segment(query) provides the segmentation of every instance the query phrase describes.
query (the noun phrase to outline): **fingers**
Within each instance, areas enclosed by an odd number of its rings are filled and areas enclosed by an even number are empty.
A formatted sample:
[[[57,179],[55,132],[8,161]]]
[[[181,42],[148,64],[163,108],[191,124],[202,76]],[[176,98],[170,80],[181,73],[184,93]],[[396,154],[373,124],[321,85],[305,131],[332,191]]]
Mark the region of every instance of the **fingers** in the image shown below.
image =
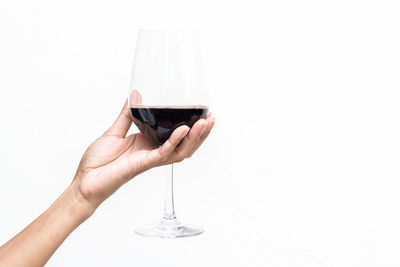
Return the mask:
[[[206,119],[201,119],[196,122],[191,129],[187,126],[182,126],[178,128],[173,132],[171,136],[160,148],[152,150],[150,153],[150,161],[151,167],[163,165],[181,161],[193,155],[193,154],[201,145],[207,137],[212,129],[215,123],[215,118],[209,114]]]
[[[208,124],[207,127],[206,131],[201,135],[200,139],[194,146],[190,154],[189,155],[190,158],[194,153],[202,144],[208,136],[211,131],[213,128],[215,124],[215,118],[213,117],[211,117],[211,113],[210,113],[207,119]]]
[[[125,137],[132,123],[132,119],[130,113],[130,111],[128,105],[128,101],[126,101],[118,117],[114,123],[104,134],[104,136],[108,136],[110,135],[120,137]]]
[[[175,149],[178,145],[185,137],[188,133],[190,129],[188,126],[184,125],[179,127],[172,133],[170,137],[160,148],[152,150],[150,153],[150,158],[152,163],[160,163],[168,161],[171,157],[171,155],[175,153]]]
[[[177,149],[176,148],[176,153],[173,158],[174,163],[175,162],[179,162],[186,158],[190,156],[193,149],[195,145],[199,142],[201,137],[205,131],[206,131],[208,126],[208,122],[204,119],[200,119],[194,124],[189,133],[184,139]]]

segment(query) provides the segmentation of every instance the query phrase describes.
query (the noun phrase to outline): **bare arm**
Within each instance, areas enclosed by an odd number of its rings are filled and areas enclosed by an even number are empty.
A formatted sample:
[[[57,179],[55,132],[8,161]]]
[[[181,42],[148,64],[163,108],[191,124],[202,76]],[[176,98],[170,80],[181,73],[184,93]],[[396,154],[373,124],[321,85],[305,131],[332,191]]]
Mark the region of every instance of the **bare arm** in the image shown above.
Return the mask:
[[[73,183],[65,191],[49,208],[34,221],[16,236],[0,248],[0,266],[43,266],[55,251],[59,247],[69,234],[91,215],[94,211],[91,207],[87,206],[81,196],[75,183]]]
[[[190,129],[186,126],[182,126],[176,129],[168,140],[159,148],[155,149],[151,143],[141,134],[126,135],[132,123],[127,104],[125,103],[120,115],[112,126],[87,149],[81,161],[74,179],[71,184],[48,209],[22,231],[0,248],[0,266],[43,266],[55,251],[75,228],[91,216],[99,205],[125,183],[137,175],[151,168],[180,161],[192,155],[207,137],[216,121],[210,115],[205,119],[201,119]],[[140,100],[140,94],[136,97]]]

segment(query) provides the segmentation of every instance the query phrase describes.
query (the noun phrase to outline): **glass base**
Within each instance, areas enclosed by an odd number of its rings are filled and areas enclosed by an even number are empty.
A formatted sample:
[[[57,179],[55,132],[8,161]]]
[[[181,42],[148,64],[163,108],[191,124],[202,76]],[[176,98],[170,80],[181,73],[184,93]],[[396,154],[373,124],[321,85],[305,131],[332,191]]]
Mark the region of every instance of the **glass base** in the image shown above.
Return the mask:
[[[188,237],[198,235],[204,232],[204,229],[201,227],[190,225],[182,224],[176,219],[162,219],[162,221],[156,224],[144,226],[135,230],[135,233],[142,236],[149,237],[169,238]]]

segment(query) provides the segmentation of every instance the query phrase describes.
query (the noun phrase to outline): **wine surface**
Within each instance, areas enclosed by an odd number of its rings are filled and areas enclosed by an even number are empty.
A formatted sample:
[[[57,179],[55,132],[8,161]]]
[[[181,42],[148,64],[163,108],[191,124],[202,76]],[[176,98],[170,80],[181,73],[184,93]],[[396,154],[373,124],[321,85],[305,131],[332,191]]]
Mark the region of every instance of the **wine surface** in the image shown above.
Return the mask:
[[[156,146],[161,146],[170,136],[175,129],[180,126],[185,125],[192,127],[196,121],[201,118],[205,118],[208,112],[208,106],[148,106],[138,105],[130,108],[133,119],[133,121],[144,135]]]

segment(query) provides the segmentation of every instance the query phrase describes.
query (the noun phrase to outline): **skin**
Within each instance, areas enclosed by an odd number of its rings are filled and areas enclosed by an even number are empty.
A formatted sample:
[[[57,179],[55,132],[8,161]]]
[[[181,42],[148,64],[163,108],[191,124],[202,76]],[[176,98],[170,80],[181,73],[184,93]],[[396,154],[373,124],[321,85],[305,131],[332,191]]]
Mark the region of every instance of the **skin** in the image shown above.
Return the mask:
[[[155,148],[146,138],[143,134],[139,133],[126,136],[132,122],[128,105],[126,102],[115,123],[100,137],[92,143],[83,155],[75,176],[71,184],[52,205],[27,227],[0,248],[0,266],[43,266],[71,232],[92,215],[100,204],[127,182],[141,173],[152,168],[181,161],[193,155],[207,137],[215,124],[215,119],[209,113],[206,119],[199,119],[192,128],[182,126],[176,129],[168,140],[160,148]],[[135,90],[131,96],[131,103],[141,103],[141,95]]]

